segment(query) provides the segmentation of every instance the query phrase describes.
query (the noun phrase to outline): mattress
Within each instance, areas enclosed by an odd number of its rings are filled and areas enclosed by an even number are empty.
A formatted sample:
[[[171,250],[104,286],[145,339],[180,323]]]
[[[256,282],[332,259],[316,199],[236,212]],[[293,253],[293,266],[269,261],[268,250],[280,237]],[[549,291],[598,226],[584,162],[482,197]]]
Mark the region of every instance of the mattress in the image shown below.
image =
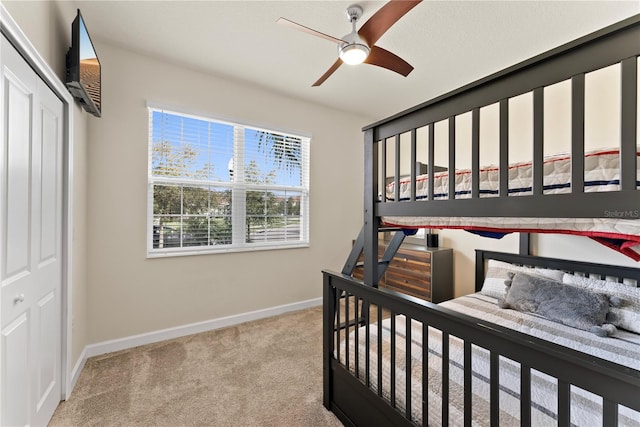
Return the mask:
[[[510,328],[623,365],[640,371],[640,335],[620,331],[613,337],[598,337],[588,332],[568,327],[528,314],[498,308],[495,299],[479,294],[473,294],[442,303],[442,306]],[[403,413],[407,412],[406,377],[411,375],[411,420],[422,426],[422,323],[411,321],[411,367],[407,369],[405,349],[406,333],[404,316],[396,316],[395,406]],[[520,369],[516,361],[500,358],[500,426],[520,425]],[[556,425],[557,383],[555,379],[532,369],[531,382],[531,408],[532,426]],[[428,425],[441,425],[442,367],[442,332],[429,327],[428,374]],[[489,426],[489,351],[474,346],[472,350],[473,426]],[[449,340],[449,419],[452,426],[463,425],[463,401],[464,393],[463,368],[464,364],[463,341],[452,336]],[[571,424],[578,426],[602,425],[601,398],[578,388],[571,387]],[[391,403],[391,362],[390,355],[391,337],[390,318],[382,321],[382,397]],[[370,328],[370,388],[378,392],[378,326],[373,324]],[[640,426],[640,413],[625,407],[619,407],[619,424],[627,426]],[[363,380],[366,354],[365,339],[366,333],[363,326],[359,331],[359,377]],[[349,368],[355,375],[355,335],[352,330],[349,340]],[[343,343],[340,362],[346,363]]]
[[[619,149],[603,149],[591,151],[585,154],[584,165],[584,192],[619,191]],[[565,153],[546,157],[543,163],[543,194],[556,194],[569,193],[571,189],[571,157]],[[509,195],[532,195],[532,162],[521,162],[509,165]],[[489,197],[499,195],[499,169],[496,165],[479,168],[479,191],[480,197]],[[472,174],[470,169],[462,169],[455,172],[455,185],[456,199],[470,198]],[[434,174],[434,199],[447,199],[449,187],[449,172],[440,172]],[[427,200],[428,174],[416,176],[416,200]],[[400,200],[410,200],[410,178],[400,179]],[[395,200],[395,183],[391,182],[386,187],[387,200]],[[640,172],[640,162],[637,168]]]
[[[525,232],[570,234],[587,236],[640,262],[640,218],[640,211],[622,212],[612,211],[609,218],[540,218],[476,217],[420,217],[386,216],[381,219],[385,225],[413,228],[437,228],[462,229],[493,237],[500,237],[507,232]],[[584,192],[618,191],[620,187],[619,149],[607,149],[585,153]],[[557,155],[544,159],[543,191],[545,195],[567,193],[571,192],[571,157],[566,155]],[[532,195],[532,166],[531,161],[509,165],[509,195],[514,196]],[[490,166],[480,169],[480,198],[498,195],[499,181],[498,167]],[[457,170],[455,174],[457,199],[471,198],[471,170]],[[434,200],[448,199],[449,172],[434,173]],[[421,175],[416,178],[416,200],[427,200],[428,175]],[[409,179],[400,179],[400,200],[408,200],[411,187]],[[387,200],[395,200],[395,182],[386,185]],[[640,161],[637,161],[638,175],[640,179]]]

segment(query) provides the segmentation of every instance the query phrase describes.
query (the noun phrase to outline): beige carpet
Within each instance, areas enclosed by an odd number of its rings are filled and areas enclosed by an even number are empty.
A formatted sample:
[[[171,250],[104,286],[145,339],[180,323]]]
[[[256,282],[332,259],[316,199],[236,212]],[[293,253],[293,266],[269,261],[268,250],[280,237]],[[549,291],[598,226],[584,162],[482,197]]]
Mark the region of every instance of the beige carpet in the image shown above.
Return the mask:
[[[194,335],[91,358],[87,362],[69,400],[60,404],[51,421],[50,426],[282,426],[339,426],[343,425],[322,406],[322,310],[318,307],[218,330]]]

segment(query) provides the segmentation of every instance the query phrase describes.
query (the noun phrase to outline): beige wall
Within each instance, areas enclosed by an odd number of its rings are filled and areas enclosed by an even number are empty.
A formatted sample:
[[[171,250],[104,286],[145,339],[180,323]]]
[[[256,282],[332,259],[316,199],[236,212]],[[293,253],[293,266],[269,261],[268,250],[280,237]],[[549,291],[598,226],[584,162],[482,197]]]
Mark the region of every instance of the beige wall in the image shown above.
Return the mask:
[[[90,122],[88,154],[89,187],[88,196],[88,251],[90,286],[88,294],[90,342],[94,343],[321,297],[322,268],[340,269],[362,224],[363,149],[361,128],[371,120],[284,97],[256,87],[220,78],[156,60],[99,42],[96,47],[103,67],[103,116]],[[147,221],[148,101],[231,119],[311,134],[310,248],[146,259]]]
[[[87,287],[86,230],[86,155],[88,115],[76,105],[74,110],[73,149],[74,158],[72,166],[73,174],[72,194],[73,200],[73,222],[72,226],[73,238],[73,262],[70,276],[72,301],[71,364],[75,364],[87,344],[87,332],[88,328],[86,292]],[[3,5],[23,31],[42,57],[50,66],[59,78],[64,82],[65,70],[65,55],[70,45],[71,33],[71,23],[75,17],[76,11],[71,2],[27,1],[3,1]]]
[[[75,16],[77,10],[70,1],[37,1],[3,0],[2,3],[40,54],[59,77],[63,80],[65,73],[65,55],[70,45],[71,35],[71,23]]]

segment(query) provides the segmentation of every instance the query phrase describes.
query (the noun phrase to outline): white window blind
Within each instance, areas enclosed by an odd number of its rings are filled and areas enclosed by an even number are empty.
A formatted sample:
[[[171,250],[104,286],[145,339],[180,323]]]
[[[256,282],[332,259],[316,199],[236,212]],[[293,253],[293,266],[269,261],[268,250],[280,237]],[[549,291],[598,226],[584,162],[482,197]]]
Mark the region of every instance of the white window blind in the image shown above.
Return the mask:
[[[309,138],[275,131],[154,108],[149,108],[148,241],[148,255],[153,256],[286,248],[308,246],[309,200]]]

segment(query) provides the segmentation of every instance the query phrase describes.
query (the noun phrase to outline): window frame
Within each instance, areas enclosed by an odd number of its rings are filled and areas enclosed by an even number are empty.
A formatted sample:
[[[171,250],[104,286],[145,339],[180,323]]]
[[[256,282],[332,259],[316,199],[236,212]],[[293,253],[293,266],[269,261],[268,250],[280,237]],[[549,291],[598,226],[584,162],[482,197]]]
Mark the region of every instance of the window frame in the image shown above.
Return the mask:
[[[259,125],[217,117],[213,115],[186,111],[185,109],[168,107],[148,102],[147,107],[148,127],[147,164],[147,216],[145,225],[147,230],[147,258],[155,258],[209,254],[304,248],[310,247],[309,225],[310,215],[309,203],[310,175],[310,134],[299,132],[286,131],[270,126]],[[153,176],[153,112],[169,114],[226,125],[233,126],[234,164],[234,172],[231,181]],[[154,248],[154,185],[208,186],[215,188],[227,188],[231,190],[231,229],[232,243],[227,245],[184,246],[165,248]],[[244,149],[245,143],[244,132],[245,128],[301,139],[301,160],[300,171],[302,184],[298,186],[244,182]],[[246,242],[246,195],[247,191],[268,191],[281,192],[288,191],[300,194],[300,238],[292,241]],[[182,212],[177,216],[184,216]]]

